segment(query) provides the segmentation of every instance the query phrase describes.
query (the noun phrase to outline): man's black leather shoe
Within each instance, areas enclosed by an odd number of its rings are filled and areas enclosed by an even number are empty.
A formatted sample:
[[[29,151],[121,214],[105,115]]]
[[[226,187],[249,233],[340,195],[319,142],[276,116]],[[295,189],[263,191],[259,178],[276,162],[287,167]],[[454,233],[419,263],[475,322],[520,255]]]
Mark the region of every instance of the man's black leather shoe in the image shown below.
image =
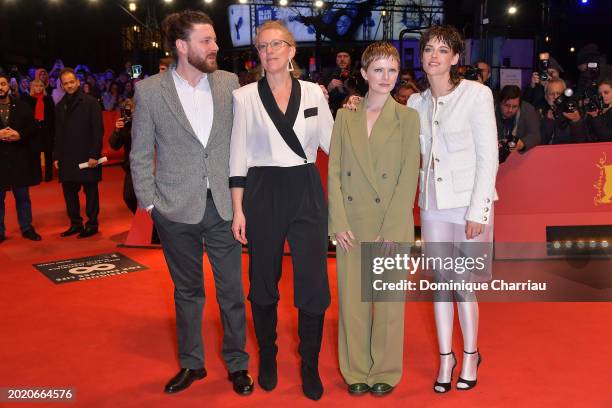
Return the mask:
[[[170,380],[165,387],[164,392],[168,394],[176,393],[184,390],[187,388],[195,381],[205,378],[207,374],[206,370],[204,368],[200,369],[191,369],[181,368],[177,375]]]
[[[370,391],[372,395],[379,396],[383,396],[389,394],[393,389],[394,388],[390,385],[385,383],[376,383],[370,387]]]
[[[33,241],[39,241],[43,238],[33,229],[35,228],[32,228],[22,233],[22,237]]]
[[[254,388],[254,384],[253,380],[249,374],[247,370],[241,370],[233,373],[229,373],[228,378],[233,384],[233,389],[237,394],[242,395],[247,395],[251,394]]]
[[[68,229],[60,234],[61,237],[65,237],[74,235],[80,233],[84,230],[82,225],[71,225]]]
[[[96,228],[88,227],[83,230],[83,231],[79,233],[77,237],[78,239],[87,238],[92,236],[98,233],[98,229]]]

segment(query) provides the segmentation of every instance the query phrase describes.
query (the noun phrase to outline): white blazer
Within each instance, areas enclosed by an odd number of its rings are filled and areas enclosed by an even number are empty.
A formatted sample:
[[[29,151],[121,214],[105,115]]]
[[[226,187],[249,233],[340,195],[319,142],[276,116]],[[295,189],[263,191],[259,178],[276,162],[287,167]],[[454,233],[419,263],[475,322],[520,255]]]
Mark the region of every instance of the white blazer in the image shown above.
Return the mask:
[[[435,194],[438,209],[468,207],[465,219],[488,225],[493,201],[498,199],[495,189],[495,184],[498,167],[498,151],[497,132],[493,96],[489,88],[475,81],[463,80],[450,94],[440,97],[435,102],[429,89],[421,93],[411,95],[406,105],[419,111],[421,125],[420,138],[421,159],[419,207],[426,209],[429,177],[435,177]]]
[[[233,99],[234,117],[230,148],[230,180],[236,177],[246,177],[249,167],[266,166],[289,167],[316,162],[318,146],[328,153],[334,121],[329,106],[319,85],[304,81],[298,81],[301,91],[299,109],[293,129],[306,155],[306,160],[295,153],[284,140],[266,110],[258,92],[258,82],[251,83],[233,91]]]

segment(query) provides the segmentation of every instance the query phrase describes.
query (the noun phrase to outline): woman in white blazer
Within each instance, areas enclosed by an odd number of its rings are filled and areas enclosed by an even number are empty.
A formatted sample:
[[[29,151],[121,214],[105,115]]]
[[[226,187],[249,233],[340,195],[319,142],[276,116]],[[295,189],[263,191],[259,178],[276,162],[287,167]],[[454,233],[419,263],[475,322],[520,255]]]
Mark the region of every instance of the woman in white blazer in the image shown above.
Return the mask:
[[[443,255],[439,249],[446,247],[442,244],[435,245],[430,243],[455,243],[451,247],[465,243],[493,243],[493,203],[496,199],[495,182],[498,165],[497,133],[492,93],[489,88],[477,82],[459,78],[457,67],[465,45],[457,29],[450,26],[434,26],[423,33],[420,46],[423,70],[426,74],[427,89],[410,97],[407,105],[419,111],[421,127],[420,135],[421,159],[419,205],[421,209],[421,228],[427,256]],[[464,353],[461,373],[456,386],[458,390],[468,390],[476,385],[477,369],[481,359],[477,344],[478,324],[478,305],[473,295],[459,292],[450,292],[446,298],[434,295],[434,309],[440,357],[440,369],[433,388],[438,394],[451,390],[452,372],[458,362],[451,348],[454,316],[454,300],[456,301],[464,345]],[[436,279],[447,280],[457,276],[453,270],[445,276],[436,271]]]
[[[269,21],[259,27],[255,41],[264,75],[258,82],[247,85],[233,92],[234,116],[230,152],[230,184],[234,211],[232,228],[235,238],[243,244],[248,244],[250,289],[248,297],[250,301],[260,357],[258,383],[264,390],[271,391],[277,384],[276,339],[278,288],[282,267],[285,239],[290,245],[293,263],[294,303],[298,310],[298,328],[303,393],[310,399],[317,400],[324,394],[318,371],[318,357],[321,345],[325,311],[331,302],[327,271],[327,207],[319,174],[314,164],[319,146],[328,153],[333,125],[333,118],[323,93],[318,84],[296,80],[293,60],[296,50],[296,43],[290,31],[280,21]]]

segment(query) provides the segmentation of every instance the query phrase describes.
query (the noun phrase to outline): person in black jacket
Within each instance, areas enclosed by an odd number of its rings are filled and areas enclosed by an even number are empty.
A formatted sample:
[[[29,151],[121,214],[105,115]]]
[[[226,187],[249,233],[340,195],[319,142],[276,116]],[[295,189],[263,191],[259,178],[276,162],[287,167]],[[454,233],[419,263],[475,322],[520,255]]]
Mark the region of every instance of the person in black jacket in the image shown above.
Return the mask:
[[[577,110],[573,112],[563,112],[555,106],[555,102],[564,92],[566,88],[565,82],[560,79],[552,79],[547,82],[545,89],[545,96],[548,104],[548,108],[542,111],[541,130],[542,144],[555,144],[582,143],[588,141],[588,127],[586,121]]]
[[[131,135],[133,106],[134,106],[132,99],[126,99],[121,109],[121,115],[115,124],[115,131],[110,135],[109,143],[112,149],[117,150],[124,148],[124,161],[122,166],[125,171],[123,194],[123,200],[132,213],[135,213],[137,208],[137,199],[135,194],[131,175],[129,157],[131,150]]]
[[[61,85],[66,94],[56,106],[56,137],[54,149],[54,166],[59,169],[59,180],[62,184],[63,192],[71,225],[67,230],[61,233],[62,237],[78,234],[78,238],[90,237],[98,232],[99,199],[98,184],[101,179],[101,168],[97,162],[101,155],[103,132],[103,121],[100,106],[96,99],[83,93],[80,87],[80,83],[74,71],[69,68],[64,68],[60,73]],[[86,212],[88,219],[84,229],[80,213],[79,192],[82,186],[86,196]],[[87,167],[80,169],[79,163],[87,163]]]
[[[30,95],[26,100],[32,109],[34,116],[34,121],[36,128],[36,142],[38,147],[35,151],[37,158],[40,152],[44,152],[45,181],[51,181],[53,176],[53,146],[55,134],[55,105],[51,96],[46,93],[44,83],[39,79],[34,79],[30,85]]]
[[[5,229],[4,218],[5,208],[4,203],[7,190],[12,190],[15,200],[18,220],[23,237],[33,241],[40,241],[41,238],[32,225],[32,218],[31,201],[29,195],[29,186],[37,184],[41,181],[36,178],[36,167],[40,167],[33,159],[31,142],[35,135],[32,111],[27,104],[17,98],[9,96],[9,78],[3,74],[0,74],[0,243],[5,240]]]
[[[547,110],[548,106],[545,95],[545,87],[548,80],[544,81],[541,81],[540,72],[533,72],[529,86],[525,87],[522,99],[535,107],[536,109]],[[561,75],[564,71],[560,64],[551,56],[549,59],[549,67],[547,70],[548,79],[556,80],[561,79]]]
[[[590,140],[594,142],[612,142],[612,78],[606,78],[599,83],[598,90],[603,102],[604,108],[600,110],[596,110],[588,113],[587,121],[588,121],[590,136]]]

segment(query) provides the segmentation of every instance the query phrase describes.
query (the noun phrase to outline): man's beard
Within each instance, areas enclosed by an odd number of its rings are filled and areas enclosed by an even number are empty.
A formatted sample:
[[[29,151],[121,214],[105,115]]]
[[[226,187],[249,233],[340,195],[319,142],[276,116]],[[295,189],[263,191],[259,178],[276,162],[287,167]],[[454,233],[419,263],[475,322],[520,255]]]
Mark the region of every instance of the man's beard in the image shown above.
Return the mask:
[[[200,71],[204,73],[211,73],[217,70],[216,53],[211,55],[215,55],[213,62],[209,62],[208,57],[212,54],[208,54],[205,58],[201,58],[194,54],[195,53],[188,52],[187,59],[189,63],[194,67]]]
[[[9,91],[5,91],[7,92],[0,92],[0,99],[4,100],[5,99],[8,97],[9,93]]]

